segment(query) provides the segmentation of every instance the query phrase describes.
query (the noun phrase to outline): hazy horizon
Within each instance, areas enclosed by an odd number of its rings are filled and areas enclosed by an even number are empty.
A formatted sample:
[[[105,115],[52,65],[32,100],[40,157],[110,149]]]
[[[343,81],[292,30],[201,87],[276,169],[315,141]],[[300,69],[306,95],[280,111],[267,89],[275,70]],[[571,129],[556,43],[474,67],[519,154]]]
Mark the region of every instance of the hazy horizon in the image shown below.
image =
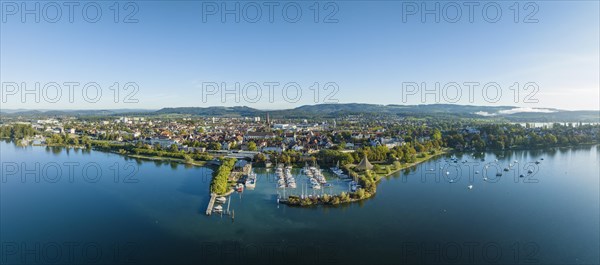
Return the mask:
[[[457,104],[440,103],[426,104],[383,104],[371,103],[349,102],[347,103],[332,103],[310,104],[296,106],[285,108],[262,108],[245,105],[225,106],[219,106],[215,105],[211,106],[178,106],[176,107],[168,106],[157,108],[95,108],[42,108],[38,109],[30,108],[6,108],[0,107],[0,111],[9,111],[13,112],[26,111],[75,111],[79,110],[88,111],[100,111],[104,110],[111,111],[119,110],[124,111],[157,111],[162,109],[173,108],[175,109],[180,108],[222,108],[245,107],[263,111],[272,111],[293,109],[304,106],[330,105],[341,104],[339,105],[350,104],[359,104],[383,106],[416,106],[439,105],[467,106],[480,107],[510,107],[516,110],[524,110],[516,112],[536,112],[545,113],[545,110],[551,109],[561,111],[600,111],[600,109],[574,109],[574,110],[554,108],[540,108],[536,107],[526,108],[517,106],[501,105],[487,105],[489,106],[481,105]]]

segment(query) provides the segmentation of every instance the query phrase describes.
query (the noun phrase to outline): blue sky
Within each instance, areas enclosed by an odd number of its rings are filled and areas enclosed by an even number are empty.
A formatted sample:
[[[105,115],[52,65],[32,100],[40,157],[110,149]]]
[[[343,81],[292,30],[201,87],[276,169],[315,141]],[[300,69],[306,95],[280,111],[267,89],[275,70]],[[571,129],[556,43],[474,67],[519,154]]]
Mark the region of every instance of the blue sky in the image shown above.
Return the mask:
[[[33,15],[25,15],[26,21],[21,21],[21,9],[14,13],[10,6],[2,6],[2,20],[0,34],[0,71],[3,87],[1,109],[58,109],[138,108],[155,109],[164,107],[244,105],[264,109],[289,108],[307,104],[335,102],[346,103],[403,104],[448,103],[479,105],[510,105],[528,108],[599,109],[600,71],[599,5],[597,1],[544,1],[525,8],[525,2],[519,2],[519,14],[515,23],[514,1],[498,2],[502,14],[496,23],[485,21],[496,16],[491,8],[488,17],[482,16],[483,1],[474,7],[473,22],[469,22],[467,5],[458,1],[462,15],[455,24],[445,21],[454,17],[454,6],[447,6],[448,2],[440,2],[440,12],[449,12],[436,23],[433,14],[421,21],[422,2],[379,1],[333,1],[325,10],[326,2],[319,2],[318,24],[314,20],[314,1],[298,1],[302,14],[296,24],[284,20],[294,16],[294,5],[288,9],[290,17],[283,17],[282,6],[291,2],[280,2],[274,9],[274,22],[269,22],[265,2],[225,1],[226,8],[233,8],[237,2],[249,12],[236,23],[233,14],[221,21],[221,2],[181,1],[132,1],[138,9],[133,17],[138,23],[121,23],[133,8],[124,9],[125,2],[120,2],[119,24],[114,22],[113,1],[97,1],[103,14],[96,23],[86,22],[81,14],[81,5],[74,8],[73,24],[68,21],[66,7],[62,7],[62,15],[56,24],[45,21],[53,18],[54,5],[47,8],[47,16],[41,15],[40,23],[35,23]],[[61,84],[62,97],[53,101],[42,98],[43,88],[39,88],[40,100],[36,102],[33,95],[23,95],[23,83],[32,90],[37,82],[42,86],[57,82],[98,83],[103,94],[96,103],[84,100],[79,87],[73,90],[72,103],[68,98],[69,89]],[[223,83],[232,90],[237,82],[242,86],[258,83],[263,95],[256,100],[255,88],[248,90],[248,101],[241,94],[237,103],[231,93],[222,100],[221,91],[211,94],[203,84]],[[129,103],[123,102],[129,90],[122,90],[115,103],[114,91],[110,88],[116,81],[121,85],[133,81],[139,88]],[[498,83],[502,96],[490,96],[498,102],[487,102],[481,91],[484,84]],[[295,83],[303,93],[299,97],[292,91],[285,100],[282,86]],[[262,15],[256,24],[244,20],[254,18],[253,7],[261,6]],[[438,94],[438,102],[431,93],[422,99],[423,83]],[[466,82],[479,82],[470,101]],[[338,23],[322,23],[336,6],[338,11],[332,17]],[[215,15],[202,14],[214,3],[220,8]],[[271,99],[265,82],[278,82]],[[408,93],[407,83],[419,83],[419,91]],[[333,89],[324,90],[325,83],[335,84],[337,93],[326,97]],[[537,19],[537,23],[523,23],[535,7],[538,11],[529,19]],[[403,17],[410,5],[419,7],[415,14]],[[455,100],[454,83],[459,84],[462,97]],[[425,2],[425,8],[434,8],[436,1]],[[319,97],[315,100],[315,82],[319,83]],[[17,93],[6,84],[20,84]],[[43,13],[45,2],[38,2]],[[32,9],[36,2],[26,2]],[[440,89],[435,90],[435,82],[440,83]]]

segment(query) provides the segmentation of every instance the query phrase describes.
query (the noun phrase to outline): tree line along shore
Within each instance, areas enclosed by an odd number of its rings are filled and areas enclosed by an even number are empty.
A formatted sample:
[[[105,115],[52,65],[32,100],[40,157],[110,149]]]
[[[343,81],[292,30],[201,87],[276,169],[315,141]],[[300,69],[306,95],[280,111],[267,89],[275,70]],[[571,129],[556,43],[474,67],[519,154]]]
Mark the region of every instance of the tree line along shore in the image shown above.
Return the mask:
[[[475,129],[447,128],[443,131],[433,128],[427,137],[405,136],[402,145],[390,147],[383,145],[370,146],[363,141],[359,148],[348,150],[343,141],[333,146],[310,153],[292,150],[259,152],[251,159],[256,166],[264,166],[268,163],[276,162],[300,167],[304,164],[309,163],[321,166],[330,166],[340,163],[342,170],[359,183],[360,188],[353,192],[322,196],[317,198],[301,198],[291,197],[285,202],[291,205],[307,206],[318,204],[333,205],[370,198],[376,193],[377,183],[384,177],[427,160],[435,156],[449,152],[471,151],[476,152],[499,150],[516,150],[585,145],[598,143],[598,125],[581,125],[577,127],[562,125],[556,125],[551,128],[531,129],[516,125],[505,125],[485,124]],[[222,158],[212,155],[207,152],[185,151],[175,144],[168,147],[145,144],[140,141],[121,142],[103,139],[94,139],[86,135],[42,133],[25,124],[5,124],[0,127],[0,138],[11,140],[20,145],[28,145],[36,141],[41,145],[63,147],[77,147],[121,154],[138,159],[168,161],[197,166],[203,166],[216,159],[220,160],[221,166],[216,169],[210,191],[221,195],[231,183],[223,182],[224,176],[231,174],[235,160]],[[364,157],[373,162],[373,169],[357,170],[356,166]],[[413,128],[409,135],[419,135],[424,133],[422,128]],[[249,141],[248,147],[256,148],[255,141]]]

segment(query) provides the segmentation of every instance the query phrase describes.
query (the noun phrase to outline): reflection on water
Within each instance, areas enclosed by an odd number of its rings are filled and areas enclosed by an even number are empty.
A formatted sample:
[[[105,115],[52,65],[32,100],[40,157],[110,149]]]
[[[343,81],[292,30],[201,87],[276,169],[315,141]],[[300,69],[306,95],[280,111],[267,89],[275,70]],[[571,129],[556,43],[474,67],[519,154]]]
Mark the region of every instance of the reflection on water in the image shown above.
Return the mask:
[[[449,155],[406,169],[382,180],[374,197],[358,203],[327,207],[294,208],[276,204],[277,191],[275,177],[264,169],[257,168],[258,181],[255,189],[233,194],[230,198],[229,207],[236,212],[234,222],[227,216],[204,216],[209,197],[208,190],[212,169],[162,161],[145,161],[102,152],[49,147],[19,147],[3,142],[0,147],[2,163],[59,163],[98,164],[103,174],[97,182],[86,181],[79,167],[72,183],[65,177],[54,183],[46,181],[34,182],[29,175],[22,183],[20,172],[14,173],[4,167],[0,193],[2,241],[29,244],[55,242],[94,242],[111,255],[116,244],[120,250],[129,243],[136,245],[130,259],[142,264],[173,263],[203,263],[311,264],[334,263],[338,264],[405,263],[538,263],[545,264],[598,263],[599,205],[599,152],[597,147],[555,148],[545,150],[456,155],[463,173],[453,184],[441,167],[449,163]],[[493,181],[483,179],[483,166],[496,160],[501,167],[507,167],[516,160],[520,164]],[[518,177],[525,164],[542,159],[535,176],[537,184]],[[130,165],[136,167],[135,177],[139,182],[124,182],[125,168]],[[97,263],[125,263],[124,258],[106,254]],[[338,181],[327,172],[335,193],[347,189],[343,181]],[[20,255],[9,255],[7,263],[20,263]],[[447,253],[457,250],[462,254],[457,260]],[[115,178],[114,164],[120,167],[119,178]],[[81,258],[76,262],[65,261],[59,263],[82,263],[87,260]],[[501,250],[500,255],[493,255],[492,250]],[[470,172],[466,166],[478,166]],[[296,191],[286,190],[300,194],[300,184]]]

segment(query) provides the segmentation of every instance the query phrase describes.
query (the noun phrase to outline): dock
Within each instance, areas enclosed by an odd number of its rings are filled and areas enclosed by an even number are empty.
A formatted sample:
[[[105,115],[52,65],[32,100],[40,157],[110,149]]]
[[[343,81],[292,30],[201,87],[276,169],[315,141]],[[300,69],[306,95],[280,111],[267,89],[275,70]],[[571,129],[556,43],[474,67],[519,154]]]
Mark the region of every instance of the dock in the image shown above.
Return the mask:
[[[211,215],[214,204],[217,197],[217,194],[215,193],[211,193],[211,197],[206,211],[206,215]]]
[[[227,197],[236,191],[234,189],[230,189],[229,191],[224,194],[220,195],[219,195],[215,193],[211,193],[211,197],[208,204],[206,211],[206,215],[210,216],[212,213],[213,208],[217,197],[221,196],[226,197]]]

